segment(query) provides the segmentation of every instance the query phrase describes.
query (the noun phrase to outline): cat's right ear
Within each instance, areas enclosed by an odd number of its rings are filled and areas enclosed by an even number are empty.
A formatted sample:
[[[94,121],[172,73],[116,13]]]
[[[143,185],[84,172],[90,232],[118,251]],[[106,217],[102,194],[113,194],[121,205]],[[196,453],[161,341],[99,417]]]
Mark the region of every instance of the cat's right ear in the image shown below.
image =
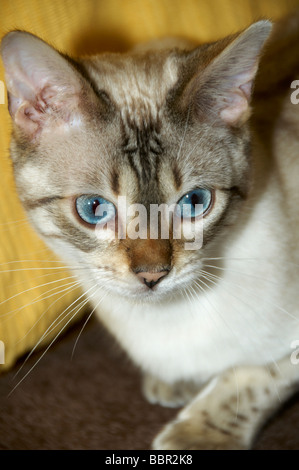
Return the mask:
[[[192,108],[198,118],[209,120],[215,123],[235,127],[239,127],[247,121],[250,115],[250,105],[254,82],[262,49],[270,34],[272,26],[270,22],[262,20],[253,24],[243,32],[212,44],[202,52],[201,48],[196,49],[189,54],[188,60],[191,60],[191,65],[198,60],[199,67],[187,85],[183,93],[182,102],[184,107]]]
[[[36,138],[43,130],[52,131],[58,127],[64,131],[74,122],[80,122],[77,117],[79,96],[82,89],[82,78],[69,61],[53,48],[43,41],[30,33],[16,31],[7,34],[2,40],[1,49],[2,57],[5,69],[5,75],[8,94],[9,111],[15,124],[29,138]]]

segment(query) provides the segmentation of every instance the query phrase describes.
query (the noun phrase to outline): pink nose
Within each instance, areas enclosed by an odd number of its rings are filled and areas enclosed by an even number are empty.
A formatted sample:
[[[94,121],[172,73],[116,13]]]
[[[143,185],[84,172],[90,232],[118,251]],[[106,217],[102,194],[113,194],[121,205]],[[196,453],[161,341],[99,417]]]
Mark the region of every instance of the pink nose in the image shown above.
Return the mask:
[[[142,281],[145,284],[149,287],[152,288],[164,277],[168,274],[168,271],[161,271],[159,272],[141,272],[137,273],[137,275]]]

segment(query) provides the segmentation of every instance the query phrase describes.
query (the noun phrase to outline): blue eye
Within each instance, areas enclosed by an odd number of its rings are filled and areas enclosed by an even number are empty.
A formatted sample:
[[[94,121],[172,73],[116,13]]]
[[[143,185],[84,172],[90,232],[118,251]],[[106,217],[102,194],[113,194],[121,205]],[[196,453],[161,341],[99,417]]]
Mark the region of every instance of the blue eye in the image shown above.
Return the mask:
[[[196,189],[191,191],[184,196],[177,202],[180,207],[181,215],[182,218],[193,218],[204,214],[209,208],[211,204],[212,200],[212,191],[205,189]],[[196,205],[201,205],[197,208]]]
[[[99,223],[104,224],[110,220],[115,217],[116,211],[115,206],[110,202],[101,197],[97,196],[84,195],[76,198],[76,206],[77,212],[81,219],[90,224],[95,225]]]

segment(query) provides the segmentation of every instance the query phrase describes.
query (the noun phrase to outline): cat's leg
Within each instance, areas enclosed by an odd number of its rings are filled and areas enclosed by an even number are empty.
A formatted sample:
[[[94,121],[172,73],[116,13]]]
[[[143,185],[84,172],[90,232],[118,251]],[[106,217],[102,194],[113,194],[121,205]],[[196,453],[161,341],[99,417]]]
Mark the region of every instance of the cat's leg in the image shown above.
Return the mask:
[[[256,434],[269,417],[274,412],[298,389],[299,377],[299,366],[293,365],[288,357],[278,363],[278,367],[242,367],[229,370],[222,375],[211,380],[191,402],[178,414],[177,419],[167,425],[158,435],[154,441],[153,448],[158,449],[176,450],[183,449],[251,449]]]
[[[180,381],[173,384],[169,384],[150,374],[145,373],[143,376],[142,389],[145,398],[152,404],[159,404],[166,407],[180,407],[189,402],[195,396],[196,396],[201,387],[194,382],[188,382]]]

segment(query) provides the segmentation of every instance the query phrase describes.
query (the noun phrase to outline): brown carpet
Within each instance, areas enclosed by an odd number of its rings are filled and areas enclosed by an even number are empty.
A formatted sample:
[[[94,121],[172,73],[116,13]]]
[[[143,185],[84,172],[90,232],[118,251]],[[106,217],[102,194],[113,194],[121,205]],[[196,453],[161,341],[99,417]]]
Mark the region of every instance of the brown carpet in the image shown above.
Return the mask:
[[[83,323],[74,328],[50,349],[33,370],[9,397],[9,392],[38,359],[39,355],[30,358],[17,378],[13,378],[23,361],[12,371],[0,377],[0,449],[14,449],[34,450],[59,449],[74,450],[85,449],[130,450],[149,449],[151,441],[163,424],[176,415],[177,411],[148,404],[141,395],[139,374],[114,344],[95,319],[87,325],[80,337],[73,356],[72,352]],[[259,437],[255,449],[299,449],[299,396],[297,396],[268,424]]]

